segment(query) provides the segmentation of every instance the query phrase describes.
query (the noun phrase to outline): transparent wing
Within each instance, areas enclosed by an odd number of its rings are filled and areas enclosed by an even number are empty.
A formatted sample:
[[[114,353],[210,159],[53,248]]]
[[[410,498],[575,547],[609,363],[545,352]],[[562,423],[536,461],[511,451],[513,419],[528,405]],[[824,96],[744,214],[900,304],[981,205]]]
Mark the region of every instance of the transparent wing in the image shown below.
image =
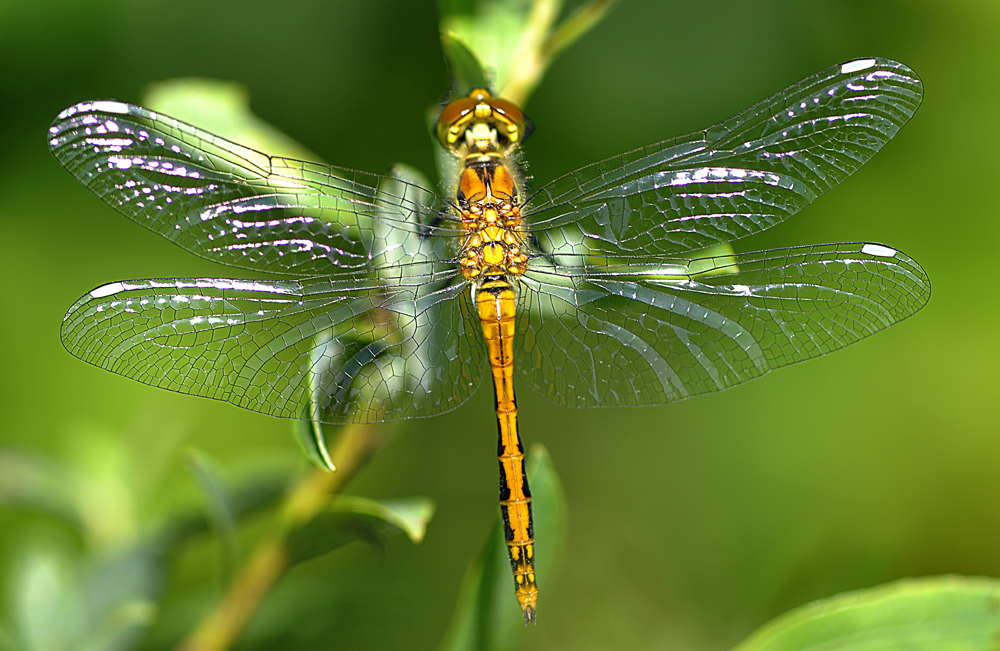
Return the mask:
[[[522,283],[517,348],[522,379],[540,395],[556,403],[575,407],[659,404],[732,387],[777,368],[837,350],[900,321],[920,309],[930,297],[929,279],[917,263],[897,250],[875,244],[825,244],[692,260],[659,261],[640,257],[629,262],[593,263],[591,258],[577,258],[578,265],[547,266],[534,261]]]
[[[314,163],[269,156],[142,107],[110,100],[81,103],[62,112],[50,128],[49,148],[67,170],[117,211],[201,257],[246,269],[304,276],[326,274],[340,270],[371,268],[371,253],[383,248],[376,231],[391,228],[417,239],[432,232],[453,233],[448,219],[436,224],[442,200],[430,191],[387,177]],[[435,207],[422,204],[416,197],[436,197]]]
[[[789,217],[824,192],[837,185],[867,161],[910,119],[922,100],[922,84],[914,72],[902,64],[884,59],[865,59],[846,63],[811,76],[710,129],[662,142],[584,167],[544,186],[529,201],[525,213],[542,250],[551,253],[583,253],[588,251],[673,255],[731,241],[762,231]]]
[[[282,417],[307,418],[333,423],[366,422],[427,416],[448,411],[463,403],[479,384],[484,364],[481,338],[469,313],[466,285],[456,270],[421,264],[384,269],[377,279],[356,274],[340,279],[323,278],[277,281],[210,279],[141,280],[108,284],[82,297],[68,310],[62,325],[62,342],[71,353],[90,363],[147,384],[184,393],[223,400],[254,411]]]

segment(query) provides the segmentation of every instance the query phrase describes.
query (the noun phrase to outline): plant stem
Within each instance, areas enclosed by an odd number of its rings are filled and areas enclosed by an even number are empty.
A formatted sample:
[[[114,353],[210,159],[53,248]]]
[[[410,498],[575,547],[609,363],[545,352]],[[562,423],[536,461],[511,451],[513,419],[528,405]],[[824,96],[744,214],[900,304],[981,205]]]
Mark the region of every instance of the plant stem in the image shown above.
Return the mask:
[[[537,0],[533,8],[529,28],[525,32],[517,48],[518,57],[510,73],[510,79],[502,91],[506,99],[523,106],[541,80],[549,66],[558,54],[590,30],[615,6],[619,0],[594,0],[576,10],[553,31],[552,25],[562,4],[553,0]]]
[[[532,8],[527,28],[523,33],[516,49],[517,56],[510,72],[510,78],[502,91],[505,98],[519,105],[525,104],[532,91],[539,82],[550,62],[544,56],[542,50],[561,6],[561,0],[536,0]]]
[[[587,5],[581,6],[556,29],[550,36],[544,47],[544,56],[547,61],[554,59],[564,48],[569,46],[595,26],[620,0],[593,0]]]
[[[240,636],[270,590],[288,567],[289,557],[286,542],[289,533],[311,520],[324,506],[382,446],[384,438],[377,425],[350,425],[343,429],[330,455],[337,469],[335,473],[317,468],[303,478],[287,496],[282,508],[282,516],[276,531],[260,542],[224,596],[191,633],[175,647],[175,651],[223,651],[230,648]]]

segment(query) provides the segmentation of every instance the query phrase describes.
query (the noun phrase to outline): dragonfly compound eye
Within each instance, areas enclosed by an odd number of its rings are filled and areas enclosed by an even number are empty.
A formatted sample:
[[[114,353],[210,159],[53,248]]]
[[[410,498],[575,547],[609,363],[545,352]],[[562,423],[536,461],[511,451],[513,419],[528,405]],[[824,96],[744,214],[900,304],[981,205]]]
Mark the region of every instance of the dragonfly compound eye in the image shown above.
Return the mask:
[[[525,136],[526,120],[521,110],[513,102],[493,97],[485,89],[475,89],[468,96],[457,99],[445,106],[438,118],[437,132],[439,141],[444,147],[457,153],[470,133],[478,134],[468,141],[481,148],[485,146],[482,134],[492,134],[496,142],[495,147],[519,143]]]

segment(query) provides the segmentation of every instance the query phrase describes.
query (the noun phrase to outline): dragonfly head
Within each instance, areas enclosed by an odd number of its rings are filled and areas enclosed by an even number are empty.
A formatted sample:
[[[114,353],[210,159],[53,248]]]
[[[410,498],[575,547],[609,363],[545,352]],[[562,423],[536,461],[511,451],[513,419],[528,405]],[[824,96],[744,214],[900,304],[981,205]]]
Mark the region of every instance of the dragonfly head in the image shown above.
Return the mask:
[[[522,141],[526,135],[527,121],[522,112],[516,105],[506,100],[494,97],[485,89],[475,89],[468,96],[457,99],[445,106],[438,118],[437,133],[440,142],[445,148],[459,154],[464,145],[468,151],[486,152],[503,149]]]

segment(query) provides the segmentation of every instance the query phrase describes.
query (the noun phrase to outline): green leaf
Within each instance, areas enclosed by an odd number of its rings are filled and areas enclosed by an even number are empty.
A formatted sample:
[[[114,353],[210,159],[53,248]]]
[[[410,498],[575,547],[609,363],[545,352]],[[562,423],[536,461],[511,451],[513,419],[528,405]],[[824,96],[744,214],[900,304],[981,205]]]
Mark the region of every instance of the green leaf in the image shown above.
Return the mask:
[[[334,550],[353,541],[362,541],[378,545],[385,536],[392,533],[403,532],[415,543],[421,543],[435,508],[433,501],[424,497],[418,497],[393,500],[376,501],[354,496],[341,496],[325,511],[319,514],[302,527],[292,532],[287,539],[289,564],[298,563]]]
[[[472,88],[483,84],[468,84],[466,74],[478,68],[490,83],[485,84],[490,90],[519,105],[524,105],[557,55],[596,25],[618,0],[594,0],[579,7],[559,25],[554,26],[563,6],[563,0],[440,0],[442,47],[454,78],[453,84],[459,93],[468,93]],[[456,50],[456,42],[463,46]]]
[[[228,492],[214,466],[206,455],[196,450],[190,450],[186,455],[185,461],[188,468],[198,482],[205,500],[208,520],[218,537],[220,544],[220,566],[223,585],[228,585],[234,575],[237,564],[237,542],[236,519]]]
[[[524,627],[522,614],[514,593],[513,579],[504,538],[501,519],[499,515],[483,548],[467,569],[460,591],[458,604],[440,651],[497,651],[512,648]],[[536,444],[529,451],[527,468],[532,497],[536,558],[536,575],[539,586],[539,602],[544,614],[545,588],[554,575],[554,568],[564,546],[566,515],[565,498],[560,481],[547,451],[543,446]]]
[[[739,268],[735,261],[735,252],[730,242],[723,242],[713,246],[685,255],[693,261],[688,265],[688,269],[691,274],[708,276],[726,274],[734,274],[739,272]],[[726,258],[724,265],[713,258]]]
[[[335,504],[333,508],[338,511],[372,515],[381,519],[395,526],[408,536],[414,544],[418,544],[422,541],[426,533],[426,529],[435,511],[435,504],[430,498],[418,497],[395,500],[386,500],[376,501],[364,498],[352,496],[342,496]]]
[[[316,421],[303,419],[293,420],[293,431],[304,452],[313,463],[323,469],[333,472],[337,470],[329,456],[322,424]]]
[[[954,651],[995,649],[1000,635],[1000,580],[948,576],[902,581],[871,589],[843,594],[796,609],[765,625],[733,651],[852,651],[892,650],[897,651]]]
[[[229,500],[234,518],[239,521],[260,512],[274,503],[287,492],[288,482],[286,478],[262,477],[241,484],[231,491]],[[211,530],[212,525],[203,509],[200,513],[187,511],[170,518],[156,537],[157,544],[165,551],[169,551],[193,537],[204,534]]]
[[[37,540],[27,548],[13,566],[14,574],[12,581],[14,620],[17,637],[21,639],[26,649],[36,650],[67,651],[78,648],[87,633],[88,625],[87,607],[76,554],[54,537]]]
[[[529,0],[476,0],[472,2],[441,2],[441,20],[442,44],[447,55],[448,49],[445,40],[461,41],[476,59],[478,66],[492,81],[490,90],[502,90],[509,80],[512,68],[519,55],[519,46],[532,25],[532,8],[534,3]],[[472,88],[458,86],[459,93],[466,93]],[[541,0],[546,4],[560,4],[549,0]]]
[[[476,88],[487,88],[489,84],[488,75],[479,59],[466,42],[455,32],[446,31],[441,33],[441,45],[449,70],[450,75],[459,94],[465,94]]]
[[[13,602],[16,633],[7,633],[7,642],[0,634],[0,650],[18,648],[11,640],[19,639],[26,650],[73,651],[125,651],[136,647],[142,639],[146,628],[153,623],[158,611],[155,601],[163,584],[164,556],[157,544],[137,544],[98,558],[82,555],[59,537],[45,537],[32,542],[17,560],[9,595]]]
[[[84,584],[88,614],[92,627],[87,637],[87,642],[77,647],[82,651],[122,651],[136,647],[142,639],[146,628],[154,623],[159,612],[156,600],[161,594],[165,562],[163,551],[155,540],[148,544],[139,544],[133,547],[124,549],[101,560],[88,575]]]

